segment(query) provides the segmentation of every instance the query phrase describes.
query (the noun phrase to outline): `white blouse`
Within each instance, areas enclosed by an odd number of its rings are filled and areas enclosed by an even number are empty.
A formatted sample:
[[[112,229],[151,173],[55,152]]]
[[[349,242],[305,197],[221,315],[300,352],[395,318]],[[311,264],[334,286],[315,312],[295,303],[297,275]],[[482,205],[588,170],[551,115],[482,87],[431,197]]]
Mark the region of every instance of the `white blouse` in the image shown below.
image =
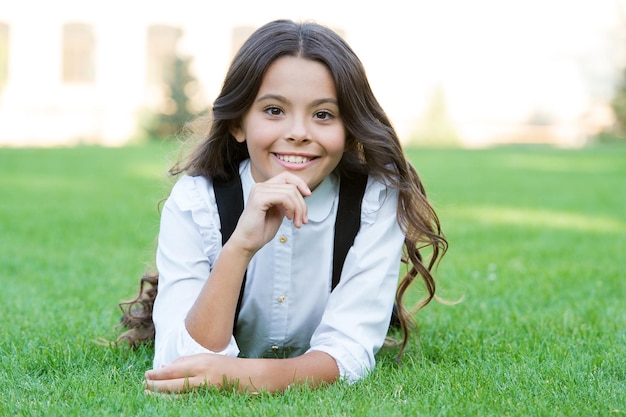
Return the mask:
[[[200,353],[212,353],[250,357],[279,357],[296,356],[312,350],[326,352],[336,360],[342,378],[355,382],[375,367],[375,354],[384,342],[390,319],[398,279],[401,253],[404,237],[397,221],[397,191],[369,177],[362,205],[361,226],[353,246],[347,253],[339,285],[330,293],[331,284],[334,226],[338,202],[339,180],[332,175],[325,179],[306,200],[309,222],[299,229],[285,218],[274,239],[257,252],[248,266],[244,296],[238,322],[237,341],[233,336],[228,347],[223,352],[211,352],[196,342],[186,330],[184,320],[208,277],[221,249],[220,222],[211,181],[201,176],[184,176],[179,179],[163,207],[156,260],[159,273],[158,294],[154,305],[153,318],[156,330],[154,368],[158,368],[180,357]],[[248,161],[244,161],[240,167],[245,205],[253,182]]]

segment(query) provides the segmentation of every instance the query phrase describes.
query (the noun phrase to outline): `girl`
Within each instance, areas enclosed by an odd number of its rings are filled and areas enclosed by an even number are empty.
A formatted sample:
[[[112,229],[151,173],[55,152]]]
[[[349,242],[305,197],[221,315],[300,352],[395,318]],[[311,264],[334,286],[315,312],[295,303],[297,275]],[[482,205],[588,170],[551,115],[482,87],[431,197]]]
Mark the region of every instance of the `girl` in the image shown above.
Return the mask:
[[[404,338],[399,355],[405,350],[412,317],[402,304],[403,293],[418,274],[422,278],[428,292],[420,307],[434,298],[435,285],[431,270],[448,248],[437,217],[427,200],[419,176],[405,158],[395,131],[372,93],[360,60],[337,34],[318,24],[278,20],[265,25],[250,36],[233,60],[212,111],[210,130],[188,157],[169,172],[180,176],[163,208],[157,251],[158,291],[155,276],[145,275],[139,297],[126,304],[124,323],[130,330],[120,337],[134,344],[151,335],[153,321],[155,349],[153,369],[145,373],[147,390],[163,392],[181,392],[207,384],[215,386],[235,382],[241,391],[281,391],[293,384],[320,385],[342,379],[357,381],[375,366],[375,355],[385,340],[395,302]],[[339,283],[331,284],[336,228],[343,228],[343,220],[336,225],[341,182],[346,189],[354,188],[359,174],[366,174],[365,190],[355,215],[361,224],[341,268]],[[231,209],[219,207],[215,191],[228,182],[240,184],[245,206],[230,237],[225,239],[225,219]],[[397,284],[401,258],[412,264],[406,276]],[[417,249],[429,246],[433,252],[428,262],[423,262]]]

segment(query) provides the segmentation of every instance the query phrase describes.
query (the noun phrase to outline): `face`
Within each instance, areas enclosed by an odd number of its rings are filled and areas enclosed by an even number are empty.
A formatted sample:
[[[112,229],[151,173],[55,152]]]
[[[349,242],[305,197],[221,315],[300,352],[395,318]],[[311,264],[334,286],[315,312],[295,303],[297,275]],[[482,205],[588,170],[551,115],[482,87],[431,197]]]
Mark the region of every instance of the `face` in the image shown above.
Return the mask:
[[[238,142],[246,142],[250,157],[252,174],[255,182],[263,182],[285,171],[290,171],[304,180],[312,191],[323,179],[333,171],[340,161],[345,147],[345,131],[339,110],[334,82],[329,71],[325,65],[315,61],[290,56],[279,58],[270,65],[265,74],[257,95],[251,107],[244,116],[240,126],[234,127],[231,132]]]

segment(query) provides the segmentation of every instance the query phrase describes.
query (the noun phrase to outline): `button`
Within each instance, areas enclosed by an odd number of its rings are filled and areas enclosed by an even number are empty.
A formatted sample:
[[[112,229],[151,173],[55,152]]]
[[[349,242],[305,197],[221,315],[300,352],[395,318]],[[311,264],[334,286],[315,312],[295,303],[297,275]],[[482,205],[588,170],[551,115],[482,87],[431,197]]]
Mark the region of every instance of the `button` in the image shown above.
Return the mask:
[[[283,303],[284,302],[286,297],[284,296],[286,295],[280,295],[278,298],[278,302],[281,303]]]
[[[283,235],[281,235],[279,239],[280,243],[284,243],[283,244],[287,242],[287,237]]]
[[[275,350],[275,352],[279,350],[279,347],[276,345],[272,345],[271,348],[274,352]]]

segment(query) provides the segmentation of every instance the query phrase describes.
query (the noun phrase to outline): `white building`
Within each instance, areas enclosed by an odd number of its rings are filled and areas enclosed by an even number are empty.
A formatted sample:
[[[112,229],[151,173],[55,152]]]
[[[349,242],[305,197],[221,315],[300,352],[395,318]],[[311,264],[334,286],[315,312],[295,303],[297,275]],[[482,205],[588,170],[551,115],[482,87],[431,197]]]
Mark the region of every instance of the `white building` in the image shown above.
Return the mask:
[[[160,82],[164,79],[163,66],[169,57],[176,52],[176,38],[186,30],[190,32],[195,28],[185,26],[183,21],[167,15],[167,10],[154,9],[152,13],[141,13],[139,3],[125,7],[114,8],[115,13],[108,9],[112,5],[122,6],[122,2],[73,2],[64,0],[57,2],[14,2],[0,11],[0,144],[17,146],[92,143],[111,145],[121,145],[137,134],[138,118],[146,107],[153,106],[160,96]],[[217,56],[217,64],[198,74],[207,87],[214,86],[213,80],[221,77],[227,54],[211,45],[206,50],[206,55]],[[194,34],[226,47],[230,46],[230,33],[207,24],[202,32]]]
[[[199,107],[206,106],[216,97],[226,68],[238,43],[254,28],[274,18],[312,19],[340,30],[365,64],[373,89],[405,141],[418,137],[436,137],[441,128],[425,116],[438,111],[438,122],[466,146],[479,146],[505,142],[546,142],[569,146],[579,145],[596,130],[612,121],[606,106],[615,82],[616,64],[612,50],[618,15],[615,0],[518,0],[512,2],[443,0],[437,2],[389,0],[382,7],[380,1],[341,1],[325,4],[282,1],[267,2],[235,1],[214,6],[211,1],[83,0],[5,0],[0,3],[0,146],[48,146],[84,143],[121,146],[137,135],[142,111],[162,104],[159,84],[163,77],[163,62],[176,50],[194,58],[194,73],[203,88],[196,100]]]

